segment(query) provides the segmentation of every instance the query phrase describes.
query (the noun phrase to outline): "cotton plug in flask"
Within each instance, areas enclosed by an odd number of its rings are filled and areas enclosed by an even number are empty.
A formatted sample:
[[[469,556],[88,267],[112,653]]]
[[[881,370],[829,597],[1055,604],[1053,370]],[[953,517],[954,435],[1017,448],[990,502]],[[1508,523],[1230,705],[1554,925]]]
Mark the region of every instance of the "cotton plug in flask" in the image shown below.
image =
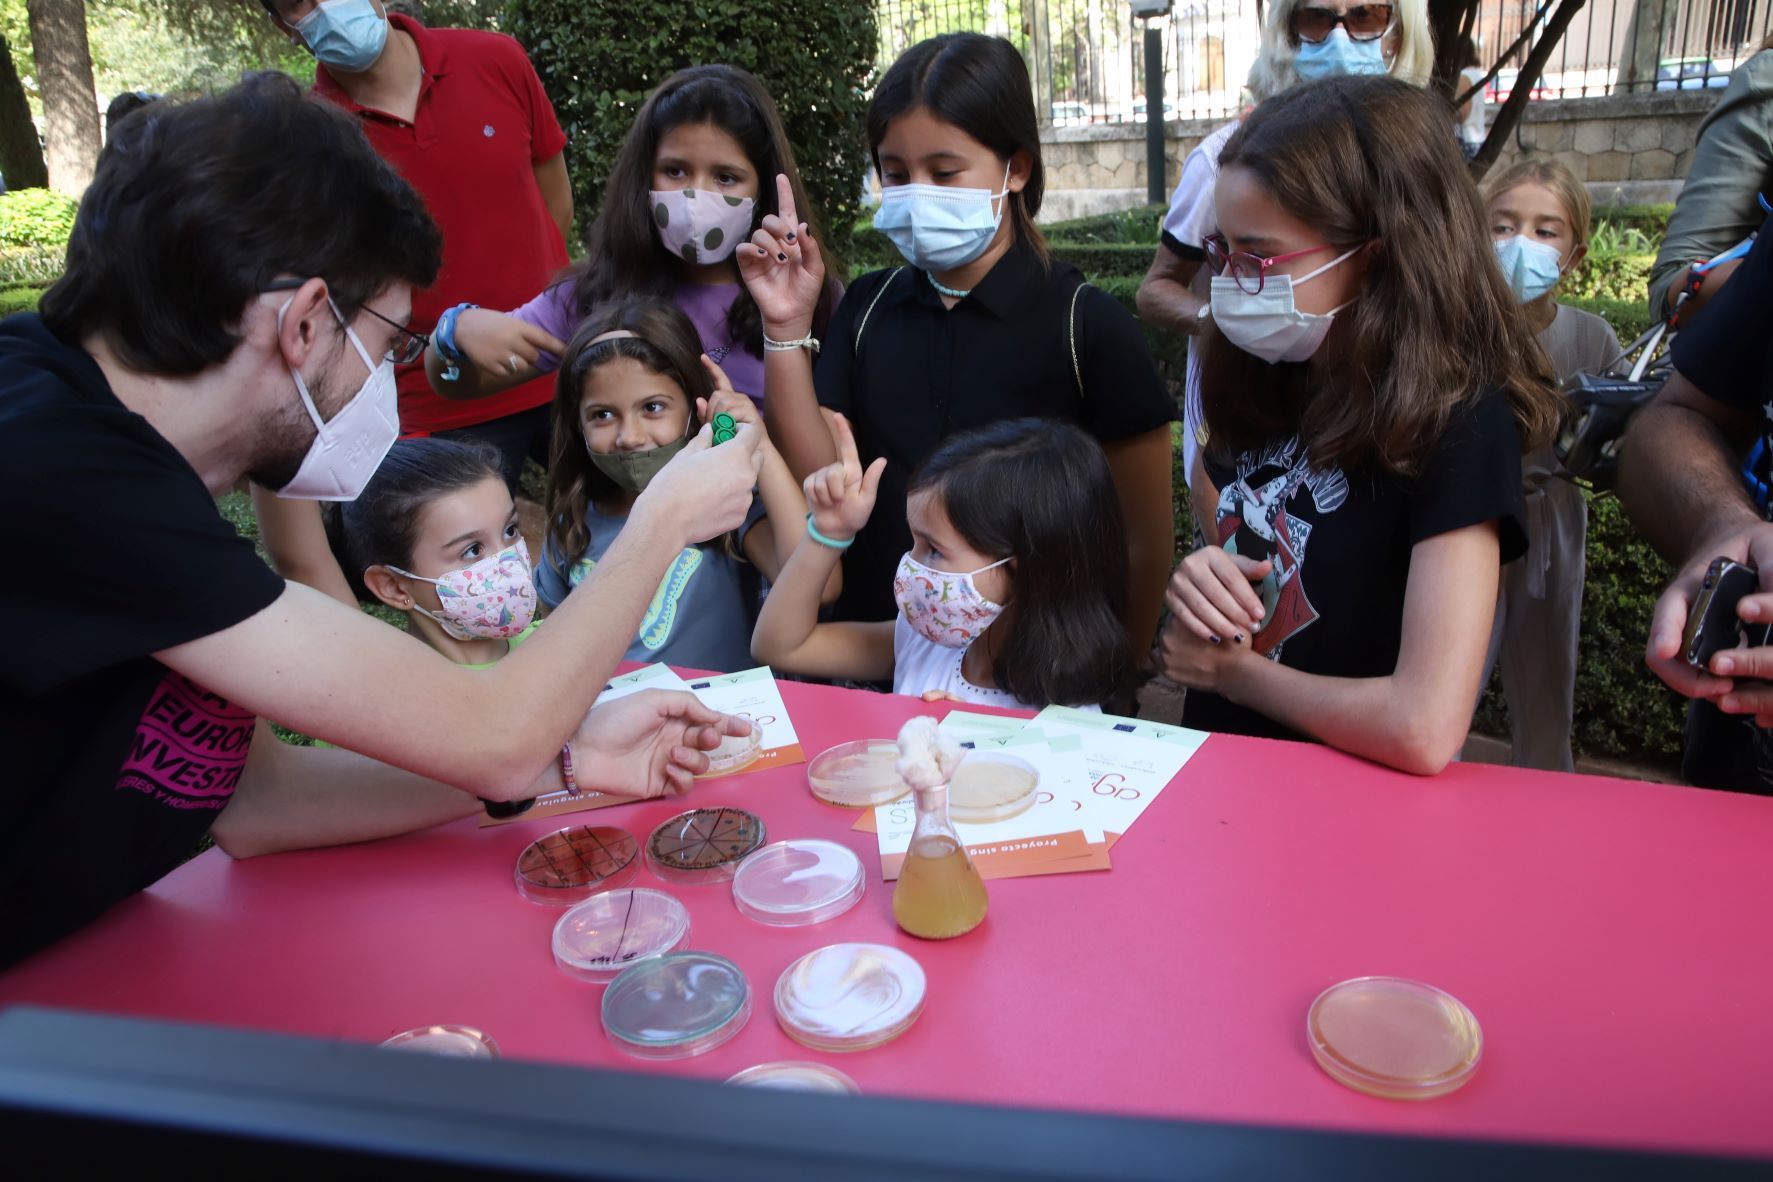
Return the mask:
[[[948,785],[965,752],[951,736],[940,733],[933,718],[920,717],[909,720],[899,734],[898,775],[915,791],[916,824],[894,891],[893,910],[896,922],[905,932],[928,940],[959,937],[974,929],[985,917],[988,901],[985,885],[952,824],[948,811]]]

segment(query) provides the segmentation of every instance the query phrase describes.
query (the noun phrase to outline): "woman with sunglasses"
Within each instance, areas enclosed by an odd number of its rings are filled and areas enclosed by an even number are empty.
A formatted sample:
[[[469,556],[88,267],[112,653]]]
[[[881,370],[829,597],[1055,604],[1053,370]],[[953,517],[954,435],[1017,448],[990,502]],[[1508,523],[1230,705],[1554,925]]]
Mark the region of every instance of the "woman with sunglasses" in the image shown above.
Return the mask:
[[[1189,688],[1183,718],[1189,726],[1280,738],[1311,738],[1406,771],[1434,775],[1459,753],[1477,696],[1503,562],[1522,554],[1521,452],[1549,437],[1558,411],[1549,365],[1529,334],[1483,230],[1482,210],[1438,98],[1385,78],[1338,78],[1305,85],[1262,104],[1225,145],[1216,193],[1220,229],[1206,252],[1213,274],[1202,384],[1206,472],[1219,490],[1208,545],[1191,553],[1172,578],[1159,656],[1165,675]]]
[[[1430,78],[1435,50],[1425,0],[1401,0],[1388,4],[1357,3],[1352,0],[1273,0],[1266,10],[1260,55],[1247,80],[1252,101],[1259,103],[1308,80],[1340,74],[1384,73],[1422,87]],[[1142,320],[1193,336],[1200,332],[1208,293],[1203,244],[1217,226],[1213,197],[1220,152],[1240,121],[1234,120],[1215,130],[1188,155],[1162,227],[1162,238],[1136,300]],[[1197,459],[1200,427],[1200,351],[1191,347],[1187,361],[1183,470],[1208,525],[1215,491],[1198,485]]]

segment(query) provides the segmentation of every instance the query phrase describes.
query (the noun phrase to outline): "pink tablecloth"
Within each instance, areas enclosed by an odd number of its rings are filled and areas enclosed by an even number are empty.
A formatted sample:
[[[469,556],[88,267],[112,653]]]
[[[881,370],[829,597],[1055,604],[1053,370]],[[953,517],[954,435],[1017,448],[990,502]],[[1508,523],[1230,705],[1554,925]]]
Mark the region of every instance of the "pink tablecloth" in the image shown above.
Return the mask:
[[[1218,736],[1209,742],[1115,849],[1112,872],[993,882],[987,923],[960,941],[925,944],[896,931],[871,836],[851,831],[854,814],[815,801],[798,766],[699,786],[694,803],[733,803],[759,812],[773,837],[820,836],[850,843],[872,871],[863,903],[832,923],[801,929],[765,929],[738,916],[725,887],[671,888],[693,912],[692,946],[729,955],[748,973],[758,1004],[748,1027],[726,1047],[678,1064],[641,1063],[613,1049],[599,1027],[599,989],[563,977],[548,954],[555,911],[522,901],[510,878],[517,852],[550,826],[532,821],[484,831],[467,822],[399,840],[236,863],[212,850],[69,940],[0,977],[0,1004],[30,1002],[374,1042],[411,1026],[456,1021],[486,1029],[510,1057],[722,1078],[757,1062],[808,1057],[836,1063],[869,1093],[1289,1125],[1773,1154],[1773,800],[1627,782],[1458,765],[1431,782],[1394,774],[1320,748]],[[1307,1005],[1328,983],[1369,973],[1418,977],[1455,993],[1477,1013],[1487,1039],[1483,1064],[1463,1091],[1419,1105],[1348,1092],[1317,1069],[1303,1037]],[[798,955],[829,942],[895,943],[920,959],[931,981],[926,1013],[900,1041],[859,1055],[818,1055],[794,1044],[776,1027],[769,999],[778,974]],[[888,736],[921,706],[910,700],[786,683],[783,694],[809,753],[850,737]],[[684,804],[651,801],[587,815],[641,835]]]

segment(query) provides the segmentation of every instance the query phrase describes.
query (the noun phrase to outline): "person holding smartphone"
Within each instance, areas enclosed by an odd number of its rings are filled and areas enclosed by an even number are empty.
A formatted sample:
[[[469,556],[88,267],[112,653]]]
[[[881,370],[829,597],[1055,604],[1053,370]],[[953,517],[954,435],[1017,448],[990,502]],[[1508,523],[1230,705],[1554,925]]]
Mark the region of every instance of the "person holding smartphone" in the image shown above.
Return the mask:
[[[1682,331],[1672,347],[1676,372],[1654,401],[1636,416],[1625,442],[1620,489],[1627,513],[1649,542],[1680,570],[1656,605],[1646,652],[1648,665],[1665,683],[1690,699],[1682,777],[1699,786],[1773,794],[1773,646],[1725,646],[1696,668],[1687,658],[1694,640],[1689,625],[1716,559],[1727,559],[1758,571],[1758,588],[1736,601],[1735,617],[1750,628],[1773,621],[1773,528],[1752,501],[1740,476],[1741,463],[1756,441],[1773,435],[1773,346],[1767,331],[1773,319],[1773,220],[1769,218],[1731,283],[1710,303],[1707,314]],[[1764,448],[1755,475],[1764,482],[1773,464]]]

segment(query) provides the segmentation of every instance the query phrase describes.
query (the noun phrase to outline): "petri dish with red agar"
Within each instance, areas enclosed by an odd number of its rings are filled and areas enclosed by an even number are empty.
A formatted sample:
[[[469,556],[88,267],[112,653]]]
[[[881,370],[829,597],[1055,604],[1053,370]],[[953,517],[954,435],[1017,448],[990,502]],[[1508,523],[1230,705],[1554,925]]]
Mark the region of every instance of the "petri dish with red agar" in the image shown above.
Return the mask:
[[[529,901],[544,905],[569,906],[631,879],[637,866],[639,853],[636,839],[626,831],[616,827],[580,825],[558,830],[532,842],[519,856],[514,873],[517,890]]]
[[[764,845],[765,827],[761,819],[746,810],[727,807],[694,809],[674,816],[655,828],[647,841],[645,853],[649,866],[662,880],[679,885],[700,885],[731,880],[740,862]]]
[[[681,949],[688,944],[691,917],[682,903],[663,892],[647,888],[620,888],[602,892],[568,910],[553,927],[551,946],[556,965],[570,977],[596,984],[606,984],[635,962]]]
[[[1308,1015],[1307,1037],[1314,1057],[1327,1074],[1346,1086],[1379,1097],[1416,1100],[1440,1097],[1468,1083],[1482,1056],[1483,1036],[1476,1018],[1460,1000],[1434,986],[1402,978],[1377,976],[1348,980],[1328,988],[1314,1000]]]

